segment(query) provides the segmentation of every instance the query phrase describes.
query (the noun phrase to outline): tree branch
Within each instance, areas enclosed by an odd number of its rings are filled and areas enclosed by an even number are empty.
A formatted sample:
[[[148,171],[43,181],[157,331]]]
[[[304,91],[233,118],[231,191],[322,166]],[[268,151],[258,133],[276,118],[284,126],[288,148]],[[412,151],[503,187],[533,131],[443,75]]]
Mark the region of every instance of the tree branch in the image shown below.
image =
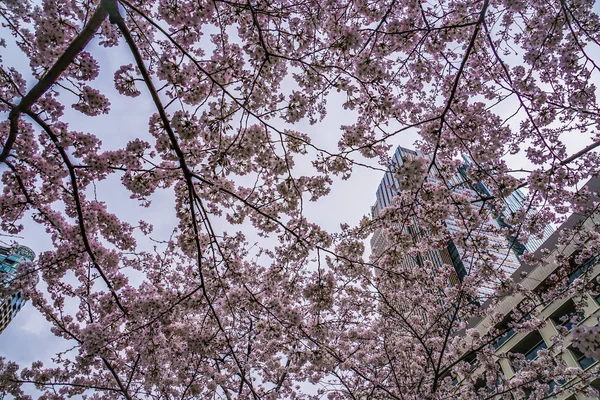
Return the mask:
[[[76,57],[85,47],[94,35],[107,16],[107,12],[101,3],[96,10],[87,24],[61,55],[55,63],[50,69],[34,86],[22,99],[20,103],[9,112],[10,129],[8,137],[0,154],[0,163],[5,161],[9,154],[16,139],[18,132],[18,127],[21,114],[29,110],[32,105],[57,81],[62,73],[69,67]]]

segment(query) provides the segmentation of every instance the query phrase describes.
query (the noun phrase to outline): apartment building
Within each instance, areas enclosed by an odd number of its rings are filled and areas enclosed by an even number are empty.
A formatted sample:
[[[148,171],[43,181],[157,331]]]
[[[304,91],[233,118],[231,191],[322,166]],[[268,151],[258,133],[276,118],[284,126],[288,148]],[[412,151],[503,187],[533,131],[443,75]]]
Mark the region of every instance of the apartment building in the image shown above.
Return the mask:
[[[572,344],[572,332],[579,326],[598,326],[600,315],[600,291],[596,282],[600,283],[600,256],[590,249],[591,255],[582,252],[581,244],[576,247],[574,240],[565,246],[557,246],[560,232],[576,228],[583,232],[590,231],[598,232],[600,224],[600,212],[586,216],[574,214],[555,232],[549,237],[535,253],[536,257],[543,261],[537,265],[522,264],[511,277],[513,281],[526,289],[528,300],[521,292],[502,298],[496,306],[487,313],[488,317],[470,322],[482,337],[493,330],[505,333],[496,340],[492,347],[495,357],[501,368],[504,379],[510,380],[518,373],[521,359],[532,361],[536,359],[541,349],[549,349],[556,360],[562,360],[567,367],[589,372],[590,377],[588,384],[600,392],[600,366],[597,360],[587,357]],[[579,378],[552,380],[543,383],[548,385],[548,397],[560,400],[586,400],[600,397],[591,397],[576,393],[575,388],[579,382]],[[535,300],[533,317],[544,322],[540,329],[519,332],[510,326],[524,301],[531,303],[532,295]],[[568,289],[573,285],[581,285],[587,283],[589,288],[582,296],[571,296]],[[586,188],[597,196],[600,186],[600,178],[594,178],[587,183]],[[472,376],[481,376],[485,373],[484,368],[478,366],[474,353],[470,360],[473,364]],[[493,325],[490,318],[497,313],[504,317],[499,324]],[[560,288],[558,295],[548,296],[552,288]],[[523,355],[515,360],[514,354]],[[559,264],[555,260],[567,260]],[[490,307],[487,303],[482,307]],[[456,377],[455,382],[461,381]]]

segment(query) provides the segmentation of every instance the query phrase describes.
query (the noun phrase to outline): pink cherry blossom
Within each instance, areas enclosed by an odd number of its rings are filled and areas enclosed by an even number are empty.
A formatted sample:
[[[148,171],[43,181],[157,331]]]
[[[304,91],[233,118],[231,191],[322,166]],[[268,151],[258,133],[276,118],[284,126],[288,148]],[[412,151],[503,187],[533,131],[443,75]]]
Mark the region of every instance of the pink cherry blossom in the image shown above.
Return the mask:
[[[545,398],[555,394],[597,396],[590,384],[598,377],[600,353],[598,325],[598,182],[600,110],[597,103],[599,17],[591,0],[368,1],[40,0],[7,0],[1,3],[0,114],[1,172],[0,225],[3,235],[24,235],[31,224],[39,225],[51,245],[0,289],[0,299],[18,290],[47,321],[53,334],[68,343],[68,351],[28,364],[0,358],[0,394],[17,398],[162,399],[218,398],[223,399],[420,399]],[[380,189],[388,203],[373,207],[370,217],[331,222],[322,201],[362,172],[375,170],[383,180]],[[416,156],[399,158],[390,152],[412,135],[418,135]],[[530,251],[549,225],[562,226],[540,250]],[[502,352],[507,339],[539,347]],[[520,209],[509,202],[516,189],[526,189]],[[573,309],[555,318],[558,302],[572,301]],[[370,193],[368,184],[358,183],[351,190]],[[356,198],[349,194],[338,204],[341,210]]]

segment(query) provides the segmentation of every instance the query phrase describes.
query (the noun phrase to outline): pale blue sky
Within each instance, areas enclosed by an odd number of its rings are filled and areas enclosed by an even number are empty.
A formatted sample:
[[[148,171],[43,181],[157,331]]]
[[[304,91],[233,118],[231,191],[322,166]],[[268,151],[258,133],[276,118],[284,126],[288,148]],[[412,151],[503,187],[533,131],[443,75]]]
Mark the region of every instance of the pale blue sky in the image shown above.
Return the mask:
[[[109,114],[92,118],[84,116],[69,107],[70,103],[65,97],[64,102],[66,106],[64,120],[69,122],[71,129],[94,133],[102,140],[104,149],[113,149],[124,146],[129,140],[139,137],[151,141],[148,132],[148,117],[155,111],[145,88],[140,88],[142,95],[134,99],[119,95],[112,85],[113,72],[121,65],[134,62],[124,46],[107,49],[92,41],[87,48],[101,64],[101,76],[90,85],[102,90],[111,100],[111,110]],[[375,192],[382,176],[382,172],[357,167],[350,179],[345,182],[335,176],[331,194],[315,203],[305,203],[305,211],[309,220],[317,222],[329,231],[338,231],[340,223],[356,224],[364,215],[368,215],[375,200]],[[56,338],[49,330],[50,325],[31,304],[27,303],[15,319],[0,336],[0,355],[26,366],[37,359],[48,363],[54,354],[70,346],[62,339]],[[121,186],[117,175],[97,185],[99,199],[107,202],[109,211],[121,216],[134,225],[141,219],[154,224],[153,239],[167,240],[175,223],[172,193],[168,190],[159,190],[152,197],[153,203],[150,208],[138,208]],[[312,126],[305,122],[298,123],[294,128],[310,135],[316,145],[336,152],[340,124],[350,124],[357,116],[341,108],[342,98],[337,94],[332,94],[329,99],[327,118],[321,123]],[[19,242],[31,248],[38,254],[53,247],[44,229],[26,218]],[[8,48],[0,48],[4,63],[15,67],[26,75],[30,74],[27,61],[11,42],[11,37],[4,31],[0,29],[0,38],[6,38]],[[398,145],[411,148],[418,137],[415,131],[411,131],[391,139],[392,150]],[[586,137],[572,137],[567,143],[571,152],[579,150],[586,142]],[[512,158],[510,163],[516,167],[529,167],[521,154]],[[153,243],[147,240],[139,243],[141,249],[151,250]],[[310,171],[308,164],[300,162],[297,172]],[[366,162],[375,166],[375,159]],[[259,240],[249,235],[249,241]],[[30,79],[28,87],[33,86]],[[0,172],[6,167],[0,166]],[[225,225],[217,224],[223,229]]]

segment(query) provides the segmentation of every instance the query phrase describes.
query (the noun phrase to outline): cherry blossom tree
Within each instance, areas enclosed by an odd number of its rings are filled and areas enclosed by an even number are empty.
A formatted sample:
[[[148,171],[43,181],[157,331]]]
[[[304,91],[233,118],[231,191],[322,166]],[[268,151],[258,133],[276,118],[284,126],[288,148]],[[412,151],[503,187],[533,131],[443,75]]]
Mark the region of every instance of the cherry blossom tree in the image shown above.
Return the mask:
[[[237,398],[388,398],[413,399],[549,397],[549,383],[576,378],[588,383],[593,373],[566,368],[551,348],[532,361],[515,358],[521,367],[513,380],[503,380],[491,345],[509,329],[494,329],[482,336],[470,328],[468,321],[491,312],[475,299],[481,284],[494,278],[502,283],[488,304],[517,291],[527,299],[514,312],[511,328],[531,332],[541,325],[535,313],[555,296],[598,290],[593,280],[583,276],[576,285],[561,284],[560,275],[543,296],[523,289],[489,266],[499,261],[481,228],[493,212],[504,209],[504,198],[516,188],[528,188],[528,205],[495,233],[526,238],[540,234],[548,223],[560,224],[569,214],[594,215],[598,203],[582,183],[598,175],[599,111],[596,99],[600,22],[591,0],[374,1],[138,0],[4,0],[0,5],[4,47],[17,48],[29,63],[29,71],[18,70],[10,53],[4,52],[0,69],[2,193],[0,203],[2,231],[17,235],[28,218],[43,226],[55,249],[43,252],[16,284],[51,324],[53,333],[69,342],[72,348],[48,361],[19,366],[10,360],[0,362],[0,393],[28,399],[32,385],[42,398],[138,399]],[[431,157],[395,171],[404,186],[391,206],[375,218],[330,233],[305,213],[306,206],[333,191],[334,178],[348,179],[357,168],[388,169],[390,148],[412,130],[420,133],[419,149]],[[133,111],[144,99],[152,103],[147,127],[121,148],[107,150],[94,122],[103,115],[111,116],[116,98],[127,97]],[[474,267],[465,281],[450,285],[452,266],[408,268],[405,257],[439,247],[450,238],[461,242]],[[147,218],[158,190],[172,195],[177,220],[167,242],[145,247],[154,230]],[[319,132],[335,139],[337,149],[319,145],[314,129],[334,106],[333,95],[357,118],[339,125],[339,132]],[[577,242],[579,258],[599,253],[599,228],[564,231],[558,244]],[[485,184],[490,193],[459,194],[453,184],[461,153],[472,161],[465,175],[469,185]],[[98,190],[105,181],[118,182],[137,206],[117,214],[110,192]],[[598,355],[598,329],[580,329],[578,339],[585,354]],[[389,246],[383,253],[370,256],[365,241],[377,229],[384,230]],[[118,58],[119,67],[107,71],[97,57],[102,49]],[[86,132],[70,128],[73,111],[89,122]],[[439,222],[453,216],[461,230],[451,233]],[[486,367],[485,376],[471,375],[473,359]],[[406,233],[411,221],[418,221],[422,236]],[[99,85],[100,76],[111,76],[115,90]],[[520,156],[523,167],[514,168],[509,156]],[[555,390],[584,391],[579,383]],[[525,263],[541,262],[532,254],[523,255]],[[254,247],[248,235],[261,238]],[[555,260],[567,268],[569,258]],[[436,182],[426,179],[435,170]]]

